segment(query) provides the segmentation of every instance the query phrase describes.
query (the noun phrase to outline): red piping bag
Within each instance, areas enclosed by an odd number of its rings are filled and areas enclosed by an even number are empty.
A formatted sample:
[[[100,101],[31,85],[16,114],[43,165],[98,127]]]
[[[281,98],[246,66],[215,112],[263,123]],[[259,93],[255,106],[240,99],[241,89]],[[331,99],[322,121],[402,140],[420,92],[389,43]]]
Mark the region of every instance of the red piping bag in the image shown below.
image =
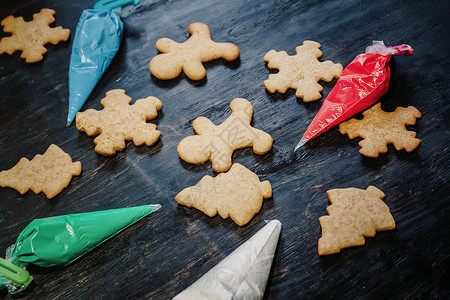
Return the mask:
[[[412,55],[414,51],[409,45],[403,45],[390,47],[386,47],[382,41],[374,41],[372,46],[367,47],[365,53],[359,55],[344,69],[335,86],[325,100],[319,111],[301,139],[295,148],[294,151],[301,147],[309,141],[375,103],[380,97],[388,91],[389,87],[390,72],[389,61],[392,56],[397,55]]]

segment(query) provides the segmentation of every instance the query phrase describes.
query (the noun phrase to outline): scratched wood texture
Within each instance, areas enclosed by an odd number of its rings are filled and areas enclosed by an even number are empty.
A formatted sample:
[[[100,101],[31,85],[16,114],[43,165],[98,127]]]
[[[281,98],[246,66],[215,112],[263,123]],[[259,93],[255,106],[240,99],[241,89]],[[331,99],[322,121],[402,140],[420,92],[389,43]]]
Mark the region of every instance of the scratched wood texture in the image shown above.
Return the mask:
[[[1,299],[169,299],[186,288],[265,225],[264,220],[280,219],[283,228],[265,295],[265,299],[405,298],[438,299],[449,295],[449,142],[450,116],[449,93],[449,1],[218,1],[186,0],[174,1],[142,0],[140,5],[123,9],[124,41],[114,60],[83,108],[101,109],[100,101],[109,89],[123,88],[134,100],[152,95],[162,99],[163,109],[154,122],[162,133],[161,139],[152,147],[136,147],[129,142],[125,150],[110,158],[95,154],[93,138],[65,125],[68,102],[67,76],[73,36],[81,12],[92,5],[92,1],[33,1],[1,0],[0,17],[23,15],[27,19],[44,7],[56,10],[56,25],[71,29],[70,41],[50,46],[43,62],[28,65],[17,54],[0,56],[0,170],[10,169],[22,157],[32,158],[54,143],[83,164],[83,173],[52,201],[31,192],[22,195],[10,188],[0,188],[0,251],[2,256],[24,227],[35,218],[155,203],[162,203],[162,209],[139,222],[66,268],[28,267],[35,280],[24,293],[12,297],[1,291]],[[374,40],[382,40],[389,45],[408,43],[416,50],[413,56],[392,58],[392,78],[389,92],[381,99],[384,109],[393,110],[398,106],[414,105],[424,114],[413,128],[423,142],[413,153],[397,152],[392,148],[378,159],[363,158],[358,152],[358,139],[350,140],[335,128],[313,141],[296,154],[292,150],[322,104],[322,100],[307,104],[296,98],[292,89],[285,94],[266,93],[263,83],[270,72],[263,60],[264,53],[272,49],[294,54],[294,48],[308,38],[322,43],[323,59],[347,65]],[[239,227],[229,219],[211,218],[196,210],[179,206],[173,198],[181,189],[195,184],[205,175],[213,175],[210,162],[196,167],[179,159],[175,147],[183,137],[193,134],[192,121],[199,116],[206,116],[218,125],[230,114],[229,103],[235,97],[247,98],[254,106],[253,126],[271,134],[276,142],[268,155],[256,156],[249,148],[236,151],[232,158],[272,183],[274,197],[264,201],[262,209],[247,226]],[[397,225],[396,230],[380,233],[366,241],[366,246],[343,250],[340,254],[320,258],[317,253],[317,242],[322,233],[318,218],[326,213],[328,189],[350,187],[365,188],[373,184],[383,191]],[[207,63],[207,78],[195,83],[182,75],[172,81],[161,81],[151,76],[148,69],[149,60],[156,55],[155,42],[165,36],[181,43],[188,38],[187,25],[198,21],[209,24],[214,40],[237,44],[241,51],[240,59],[231,63],[221,60]],[[334,82],[323,83],[325,97],[334,86]]]

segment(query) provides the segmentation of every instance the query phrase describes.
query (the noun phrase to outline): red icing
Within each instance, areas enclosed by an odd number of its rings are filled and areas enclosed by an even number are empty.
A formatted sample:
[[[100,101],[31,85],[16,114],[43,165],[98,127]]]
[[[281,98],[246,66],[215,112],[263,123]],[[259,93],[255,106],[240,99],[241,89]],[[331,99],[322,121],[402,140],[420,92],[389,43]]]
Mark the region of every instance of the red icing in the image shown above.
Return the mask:
[[[374,103],[384,94],[388,91],[389,85],[390,72],[389,61],[392,55],[384,55],[373,53],[365,53],[359,55],[344,69],[335,86],[325,100],[319,111],[303,136],[302,141],[307,142],[368,107]],[[398,49],[403,46],[391,47],[397,51],[396,55],[409,55],[413,53],[412,48]]]

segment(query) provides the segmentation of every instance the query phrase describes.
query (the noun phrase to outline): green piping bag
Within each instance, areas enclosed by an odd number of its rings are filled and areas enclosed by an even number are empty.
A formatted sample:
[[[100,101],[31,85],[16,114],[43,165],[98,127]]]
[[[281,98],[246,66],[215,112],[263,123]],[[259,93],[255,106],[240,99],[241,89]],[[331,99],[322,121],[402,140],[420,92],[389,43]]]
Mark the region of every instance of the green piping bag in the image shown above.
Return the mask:
[[[16,272],[25,277],[26,273],[18,272],[17,268],[32,264],[43,267],[59,266],[64,267],[111,238],[123,230],[161,207],[159,204],[124,208],[58,216],[34,220],[20,233],[15,244],[11,248],[11,252],[5,260],[0,261],[0,288],[7,286],[10,293],[10,287],[4,282],[11,281],[17,286],[25,287],[31,282],[32,276],[27,280],[15,280]]]

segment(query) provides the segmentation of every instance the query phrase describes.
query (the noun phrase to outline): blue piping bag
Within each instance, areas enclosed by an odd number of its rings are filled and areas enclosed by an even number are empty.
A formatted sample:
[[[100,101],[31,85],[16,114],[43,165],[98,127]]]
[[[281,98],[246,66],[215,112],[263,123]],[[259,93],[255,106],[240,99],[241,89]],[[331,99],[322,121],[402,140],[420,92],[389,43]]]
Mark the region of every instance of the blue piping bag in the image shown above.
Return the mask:
[[[123,24],[116,12],[113,10],[103,10],[89,9],[83,11],[76,29],[70,60],[69,73],[69,103],[67,121],[67,127],[71,124],[74,119],[76,114],[82,107],[116,54],[121,44],[123,32]]]

